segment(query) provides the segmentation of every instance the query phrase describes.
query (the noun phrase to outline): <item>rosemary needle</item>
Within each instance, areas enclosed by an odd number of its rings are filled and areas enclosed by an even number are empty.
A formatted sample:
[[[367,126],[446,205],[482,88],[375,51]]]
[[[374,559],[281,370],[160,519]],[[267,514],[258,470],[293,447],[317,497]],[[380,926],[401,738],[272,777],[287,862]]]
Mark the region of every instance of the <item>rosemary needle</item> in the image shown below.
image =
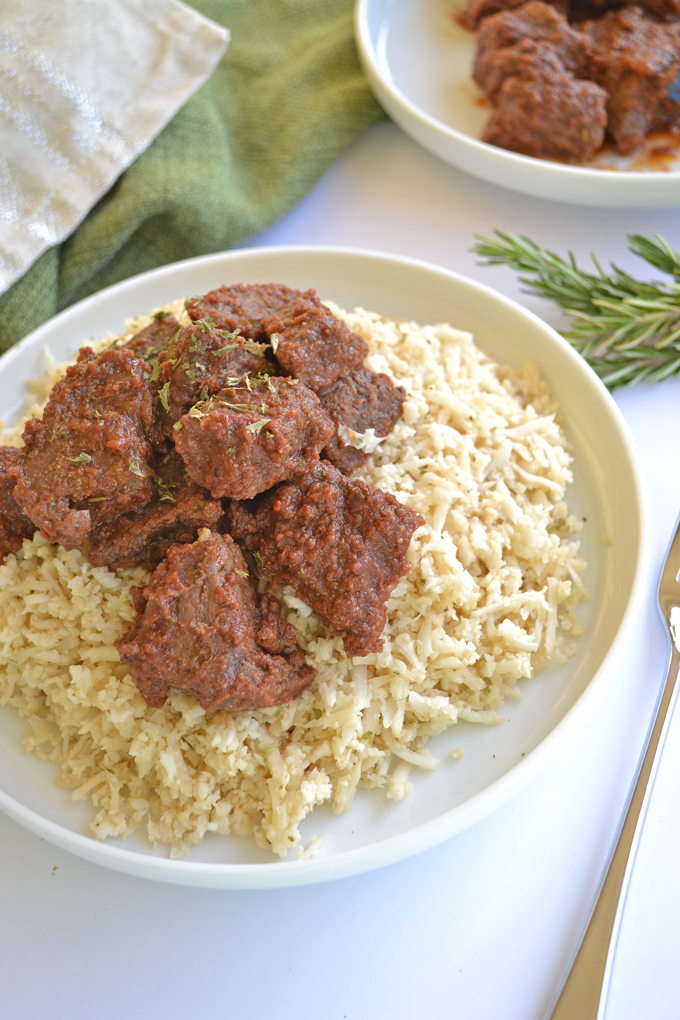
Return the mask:
[[[495,237],[477,235],[472,251],[484,259],[483,265],[507,265],[518,273],[525,292],[552,301],[561,307],[571,321],[570,329],[561,333],[585,359],[609,388],[643,381],[659,381],[680,372],[680,253],[674,251],[661,235],[628,235],[629,250],[672,279],[666,283],[643,283],[613,265],[606,274],[593,254],[595,274],[580,270],[571,252],[566,261],[552,252],[541,248],[527,238],[510,232],[494,231]]]

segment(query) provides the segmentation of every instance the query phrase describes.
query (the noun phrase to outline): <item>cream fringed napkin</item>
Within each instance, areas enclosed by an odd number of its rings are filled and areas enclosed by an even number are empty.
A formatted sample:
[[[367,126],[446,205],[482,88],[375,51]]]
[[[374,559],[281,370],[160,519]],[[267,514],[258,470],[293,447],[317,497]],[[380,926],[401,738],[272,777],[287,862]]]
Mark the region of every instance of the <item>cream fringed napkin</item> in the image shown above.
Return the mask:
[[[229,32],[176,0],[0,0],[0,294],[24,273],[44,250],[66,238],[105,192],[214,70],[227,45]]]

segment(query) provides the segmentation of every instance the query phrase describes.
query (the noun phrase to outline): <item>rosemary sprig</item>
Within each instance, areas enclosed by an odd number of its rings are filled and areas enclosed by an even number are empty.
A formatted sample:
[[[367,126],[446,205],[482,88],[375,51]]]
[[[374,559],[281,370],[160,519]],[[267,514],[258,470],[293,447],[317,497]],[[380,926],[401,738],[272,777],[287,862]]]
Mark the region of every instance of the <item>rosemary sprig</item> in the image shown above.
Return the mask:
[[[643,381],[659,381],[680,372],[680,253],[674,251],[661,235],[628,235],[629,250],[657,269],[672,276],[668,283],[643,283],[613,265],[607,274],[593,255],[596,273],[588,273],[578,268],[572,252],[565,260],[528,239],[510,232],[495,231],[495,238],[479,235],[472,251],[484,259],[483,265],[507,265],[519,273],[524,292],[552,301],[561,307],[571,320],[571,328],[561,333],[585,359],[610,389]]]

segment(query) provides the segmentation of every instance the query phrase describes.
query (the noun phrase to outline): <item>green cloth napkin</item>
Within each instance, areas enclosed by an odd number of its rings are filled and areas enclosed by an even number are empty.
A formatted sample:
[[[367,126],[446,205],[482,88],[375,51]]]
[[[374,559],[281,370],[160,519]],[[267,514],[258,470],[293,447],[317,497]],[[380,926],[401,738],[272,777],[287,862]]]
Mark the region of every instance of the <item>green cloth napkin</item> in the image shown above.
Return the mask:
[[[233,247],[278,219],[305,195],[339,153],[363,130],[383,116],[359,67],[353,35],[352,0],[193,0],[192,7],[231,30],[231,43],[217,70],[95,207],[68,240],[43,254],[27,273],[0,298],[0,350],[5,350],[63,308],[115,282],[170,262]]]

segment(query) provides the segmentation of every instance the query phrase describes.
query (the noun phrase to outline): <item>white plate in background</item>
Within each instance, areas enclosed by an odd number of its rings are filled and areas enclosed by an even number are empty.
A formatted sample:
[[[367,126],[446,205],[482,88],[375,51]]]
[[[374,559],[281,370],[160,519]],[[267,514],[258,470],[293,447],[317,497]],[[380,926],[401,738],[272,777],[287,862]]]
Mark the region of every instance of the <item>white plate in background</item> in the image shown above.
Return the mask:
[[[561,739],[578,743],[579,718],[585,713],[607,710],[603,698],[638,611],[646,578],[648,550],[644,502],[632,446],[623,418],[605,388],[571,347],[538,318],[488,287],[423,262],[351,249],[288,247],[245,250],[198,258],[162,268],[118,284],[70,308],[33,333],[0,359],[0,416],[8,420],[20,413],[27,377],[43,371],[46,346],[59,361],[69,357],[88,339],[122,331],[125,319],[182,296],[205,292],[223,283],[281,282],[302,289],[314,287],[321,296],[349,309],[360,306],[394,317],[428,323],[446,321],[473,333],[479,346],[500,362],[513,365],[534,359],[559,400],[574,458],[574,480],[566,499],[587,521],[581,545],[588,562],[586,581],[592,598],[580,610],[587,629],[571,662],[522,683],[523,703],[508,702],[501,712],[508,722],[492,728],[459,723],[427,745],[443,762],[435,772],[411,772],[414,790],[403,802],[392,803],[379,791],[358,791],[351,812],[335,817],[326,806],[317,809],[301,825],[304,845],[315,835],[326,836],[318,855],[306,861],[282,860],[256,847],[252,839],[211,834],[185,858],[171,861],[164,850],[152,852],[139,832],[127,839],[99,842],[86,835],[95,810],[53,784],[59,769],[24,753],[19,738],[28,728],[13,708],[0,708],[0,809],[35,833],[87,859],[134,875],[181,884],[228,888],[276,887],[321,881],[365,871],[411,855],[461,831],[505,801],[541,769]],[[464,759],[452,762],[446,755],[458,745],[464,750]]]
[[[667,207],[680,204],[680,155],[671,163],[668,171],[635,170],[640,156],[601,159],[601,163],[618,167],[612,170],[576,166],[525,156],[482,142],[480,138],[491,109],[480,101],[483,93],[470,77],[476,44],[475,35],[459,27],[454,20],[455,11],[462,9],[463,0],[357,0],[355,11],[355,32],[361,61],[376,96],[393,120],[421,145],[453,165],[484,180],[529,195],[551,200],[601,207]]]

